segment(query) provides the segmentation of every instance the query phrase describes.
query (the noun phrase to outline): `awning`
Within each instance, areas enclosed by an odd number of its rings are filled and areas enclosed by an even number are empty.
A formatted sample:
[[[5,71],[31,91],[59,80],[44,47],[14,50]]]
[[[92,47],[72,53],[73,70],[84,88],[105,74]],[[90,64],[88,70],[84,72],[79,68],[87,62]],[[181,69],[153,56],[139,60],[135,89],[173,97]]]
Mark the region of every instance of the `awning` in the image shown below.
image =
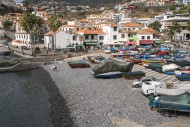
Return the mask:
[[[154,41],[152,40],[140,40],[140,44],[154,44]]]
[[[83,47],[83,44],[79,44],[81,45],[76,45],[76,47]]]
[[[96,42],[86,42],[83,44],[90,45],[98,45],[98,43]]]
[[[162,40],[154,40],[155,43],[159,44],[164,43]]]
[[[130,45],[128,44],[135,45],[138,43],[134,42],[125,42],[125,44]]]

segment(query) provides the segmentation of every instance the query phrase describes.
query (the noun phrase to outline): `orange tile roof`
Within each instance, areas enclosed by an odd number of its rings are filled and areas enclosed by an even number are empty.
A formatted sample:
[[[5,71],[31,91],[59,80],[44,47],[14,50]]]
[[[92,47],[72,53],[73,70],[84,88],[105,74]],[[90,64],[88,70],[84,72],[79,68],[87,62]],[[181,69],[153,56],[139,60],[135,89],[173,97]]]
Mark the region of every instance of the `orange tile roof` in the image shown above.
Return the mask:
[[[151,28],[144,28],[146,29],[139,30],[138,34],[159,34],[159,32]]]
[[[142,24],[129,22],[125,24],[122,26],[129,27],[144,27],[141,25]]]
[[[106,26],[117,27],[117,24],[113,23],[106,23],[105,22]]]
[[[130,30],[125,30],[121,31],[121,33],[138,33],[138,31]]]
[[[94,30],[84,29],[82,30],[76,31],[76,34],[82,34],[80,33],[84,34],[88,34],[86,35],[91,34],[106,34],[100,29]]]

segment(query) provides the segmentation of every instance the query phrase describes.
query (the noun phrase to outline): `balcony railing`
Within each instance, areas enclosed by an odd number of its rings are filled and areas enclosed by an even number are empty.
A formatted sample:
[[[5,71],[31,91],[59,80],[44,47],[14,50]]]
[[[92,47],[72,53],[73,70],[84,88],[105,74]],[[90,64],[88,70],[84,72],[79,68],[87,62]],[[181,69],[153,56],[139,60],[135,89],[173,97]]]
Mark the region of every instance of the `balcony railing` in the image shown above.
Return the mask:
[[[98,39],[85,39],[84,42],[98,42]]]
[[[164,22],[165,26],[173,26],[173,23],[171,22],[165,22],[165,24]],[[187,23],[185,22],[178,22],[179,25],[183,26],[187,26]]]

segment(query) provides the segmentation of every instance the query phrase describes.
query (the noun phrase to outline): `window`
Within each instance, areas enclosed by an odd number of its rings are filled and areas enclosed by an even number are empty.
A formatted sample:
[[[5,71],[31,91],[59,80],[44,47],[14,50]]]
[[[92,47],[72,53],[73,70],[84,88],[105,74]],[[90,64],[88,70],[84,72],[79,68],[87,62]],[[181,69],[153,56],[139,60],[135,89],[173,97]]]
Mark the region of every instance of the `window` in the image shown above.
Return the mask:
[[[99,36],[99,40],[104,40],[104,36]]]
[[[77,40],[77,36],[73,36],[73,40]]]
[[[89,36],[87,35],[85,35],[85,39],[89,39]]]
[[[147,36],[147,39],[150,39],[150,36]]]
[[[145,39],[145,36],[142,36],[142,39]]]
[[[125,38],[125,34],[121,34],[121,38]]]
[[[133,37],[133,34],[128,34],[128,37]]]
[[[83,39],[83,37],[80,37],[80,41],[84,40]]]
[[[112,28],[115,30],[113,31],[117,31],[117,27]]]
[[[113,35],[113,39],[116,40],[117,39],[117,35]]]
[[[94,35],[91,35],[91,39],[94,39]]]

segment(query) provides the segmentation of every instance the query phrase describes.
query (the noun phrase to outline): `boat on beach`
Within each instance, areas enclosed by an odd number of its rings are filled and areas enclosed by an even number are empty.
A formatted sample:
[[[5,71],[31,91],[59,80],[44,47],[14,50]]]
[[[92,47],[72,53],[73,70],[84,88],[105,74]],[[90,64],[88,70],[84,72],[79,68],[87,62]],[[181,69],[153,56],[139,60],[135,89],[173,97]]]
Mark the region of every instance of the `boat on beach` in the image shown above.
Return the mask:
[[[85,61],[83,60],[75,60],[67,62],[70,67],[73,68],[86,68],[91,66]]]
[[[11,72],[20,71],[32,69],[38,68],[45,64],[44,62],[29,62],[25,61],[27,62],[12,63],[9,62],[3,63],[0,64],[0,73],[3,72]]]

